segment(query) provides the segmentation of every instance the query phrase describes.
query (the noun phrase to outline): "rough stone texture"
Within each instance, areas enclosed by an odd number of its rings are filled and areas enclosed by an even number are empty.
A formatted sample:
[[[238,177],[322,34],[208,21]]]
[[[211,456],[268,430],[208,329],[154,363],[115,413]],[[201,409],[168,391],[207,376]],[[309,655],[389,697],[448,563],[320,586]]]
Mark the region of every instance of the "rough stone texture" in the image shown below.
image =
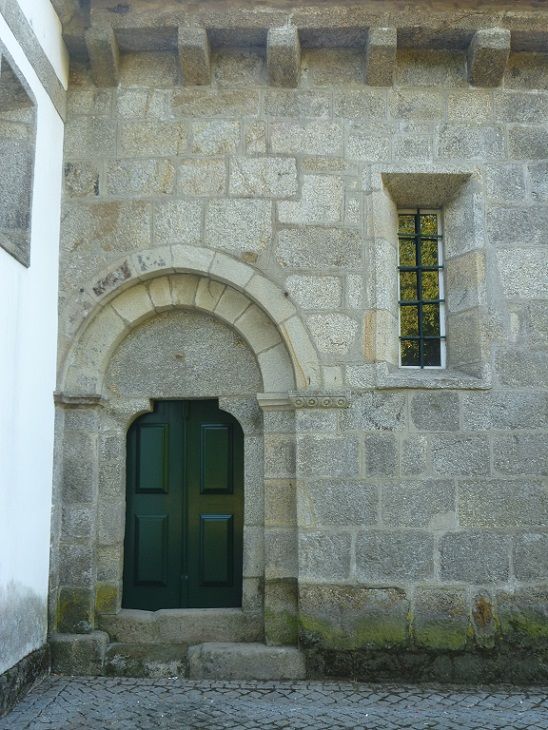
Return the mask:
[[[133,416],[150,408],[150,398],[228,397],[246,425],[246,541],[243,620],[196,620],[195,640],[296,642],[297,628],[307,652],[308,673],[376,679],[387,676],[466,680],[544,676],[541,650],[524,657],[537,632],[541,588],[546,582],[546,388],[548,384],[545,229],[548,222],[545,174],[548,73],[543,53],[544,10],[505,14],[503,38],[512,32],[512,47],[501,90],[476,86],[500,77],[503,48],[489,48],[490,29],[503,21],[486,7],[476,13],[393,3],[389,22],[398,32],[385,32],[371,2],[344,9],[333,4],[294,8],[231,9],[231,29],[215,3],[166,3],[161,12],[130,1],[127,12],[112,12],[93,2],[92,26],[108,19],[122,48],[119,88],[97,89],[87,68],[74,59],[68,96],[59,334],[77,376],[68,382],[61,362],[60,389],[74,383],[79,393],[103,395],[97,422],[69,418],[62,484],[62,535],[56,557],[63,583],[56,595],[59,630],[88,632],[97,626],[94,608],[113,612],[99,620],[115,641],[132,644],[185,643],[190,623],[173,614],[162,621],[133,618],[126,627],[115,613],[120,602],[125,431]],[[397,209],[443,208],[448,367],[440,370],[398,367]],[[212,42],[205,88],[189,85],[176,50],[178,28],[202,29],[194,57],[205,69],[205,38]],[[259,392],[266,432],[252,412]],[[467,84],[467,45],[478,31],[469,54],[473,85]],[[21,133],[18,119],[1,119],[6,129]],[[274,48],[281,37],[289,42],[274,64]],[[88,312],[92,324],[83,337],[79,326]],[[297,84],[295,88],[272,88],[272,83]],[[303,47],[297,64],[297,37]]]
[[[104,671],[107,676],[147,677],[151,679],[184,677],[187,673],[187,647],[183,645],[149,645],[113,643],[106,650]]]
[[[259,644],[232,644],[210,643],[191,647],[188,652],[189,668],[189,676],[194,679],[243,679],[276,680],[302,679],[305,675],[304,656],[294,647],[269,647]]]
[[[292,87],[297,86],[299,80],[301,59],[301,50],[299,36],[297,28],[287,27],[283,28],[270,28],[267,35],[267,66],[270,80],[273,86]]]
[[[100,631],[96,631],[89,634],[54,634],[49,640],[51,655],[52,672],[67,674],[97,676],[102,674],[106,650],[108,643],[108,635]]]
[[[392,84],[396,60],[397,42],[397,32],[396,28],[385,28],[375,27],[369,29],[366,48],[365,71],[365,79],[367,84],[371,86],[389,86]]]
[[[119,79],[119,48],[113,30],[109,27],[93,26],[86,31],[85,37],[87,50],[90,60],[92,76],[95,84],[99,87],[110,87],[117,86]]]
[[[470,44],[468,51],[468,77],[470,82],[476,86],[491,87],[500,85],[506,66],[510,50],[511,34],[509,30],[500,28],[483,29],[476,32]]]
[[[21,701],[30,689],[44,678],[49,671],[50,665],[50,659],[47,645],[22,658],[18,663],[7,671],[0,675],[0,718],[11,710],[17,703]]]
[[[210,51],[209,42],[206,31],[202,28],[186,28],[180,27],[178,33],[178,45],[179,57],[183,81],[187,86],[209,84],[211,75],[210,60]]]

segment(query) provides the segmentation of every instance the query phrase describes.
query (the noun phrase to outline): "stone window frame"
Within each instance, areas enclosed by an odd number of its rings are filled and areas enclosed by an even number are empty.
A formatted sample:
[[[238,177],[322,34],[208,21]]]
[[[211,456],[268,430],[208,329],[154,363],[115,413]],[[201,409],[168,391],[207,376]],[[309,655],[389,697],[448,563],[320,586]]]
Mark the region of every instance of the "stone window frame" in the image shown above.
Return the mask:
[[[12,185],[6,184],[0,186],[0,246],[26,268],[30,267],[31,249],[31,222],[36,145],[37,105],[35,97],[21,72],[2,44],[0,44],[0,142],[3,148],[3,170],[12,168]],[[26,127],[26,135],[21,136]]]
[[[379,388],[449,388],[486,389],[491,387],[492,381],[488,319],[488,298],[493,295],[487,288],[486,263],[485,203],[481,176],[477,170],[456,168],[385,167],[373,168],[370,195],[370,263],[369,278],[372,304],[365,314],[365,359],[375,365],[375,386]],[[446,367],[417,369],[400,367],[399,350],[398,252],[398,211],[412,208],[437,209],[443,214],[447,352]]]

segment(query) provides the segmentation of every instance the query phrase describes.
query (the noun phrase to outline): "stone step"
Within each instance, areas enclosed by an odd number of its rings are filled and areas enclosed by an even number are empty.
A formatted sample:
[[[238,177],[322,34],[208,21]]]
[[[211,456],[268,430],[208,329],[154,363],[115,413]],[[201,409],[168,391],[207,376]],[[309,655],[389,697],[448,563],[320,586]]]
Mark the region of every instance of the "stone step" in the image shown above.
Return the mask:
[[[186,644],[139,644],[113,643],[108,646],[105,656],[103,673],[108,676],[159,678],[169,678],[186,677],[188,673],[188,648]]]
[[[107,632],[113,642],[136,644],[196,644],[204,642],[254,642],[263,640],[263,624],[261,615],[245,613],[240,609],[163,609],[154,612],[134,609],[123,609],[116,615],[102,614],[99,618],[100,629]]]
[[[296,647],[273,647],[257,643],[231,643],[211,642],[188,647],[188,660],[189,678],[195,679],[248,680],[293,680],[304,679],[306,675],[304,656]]]

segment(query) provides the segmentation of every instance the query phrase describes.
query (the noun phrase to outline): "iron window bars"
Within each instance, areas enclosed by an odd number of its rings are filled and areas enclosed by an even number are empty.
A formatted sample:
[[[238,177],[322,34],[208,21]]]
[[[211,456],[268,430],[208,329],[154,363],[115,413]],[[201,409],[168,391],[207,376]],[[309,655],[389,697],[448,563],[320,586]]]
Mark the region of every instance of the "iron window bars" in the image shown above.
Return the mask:
[[[421,368],[444,368],[446,359],[445,334],[445,305],[443,279],[443,261],[440,211],[430,211],[417,209],[413,211],[400,211],[398,215],[399,263],[400,366],[404,367]]]

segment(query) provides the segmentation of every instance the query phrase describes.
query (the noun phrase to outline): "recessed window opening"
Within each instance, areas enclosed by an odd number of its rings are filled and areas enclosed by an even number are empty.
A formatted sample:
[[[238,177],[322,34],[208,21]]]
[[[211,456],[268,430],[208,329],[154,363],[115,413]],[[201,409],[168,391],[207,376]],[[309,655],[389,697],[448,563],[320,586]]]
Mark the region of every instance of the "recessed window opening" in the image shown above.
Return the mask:
[[[398,216],[399,260],[399,292],[400,366],[408,368],[446,368],[446,356],[445,306],[443,272],[443,245],[441,211],[416,209],[399,211]]]

